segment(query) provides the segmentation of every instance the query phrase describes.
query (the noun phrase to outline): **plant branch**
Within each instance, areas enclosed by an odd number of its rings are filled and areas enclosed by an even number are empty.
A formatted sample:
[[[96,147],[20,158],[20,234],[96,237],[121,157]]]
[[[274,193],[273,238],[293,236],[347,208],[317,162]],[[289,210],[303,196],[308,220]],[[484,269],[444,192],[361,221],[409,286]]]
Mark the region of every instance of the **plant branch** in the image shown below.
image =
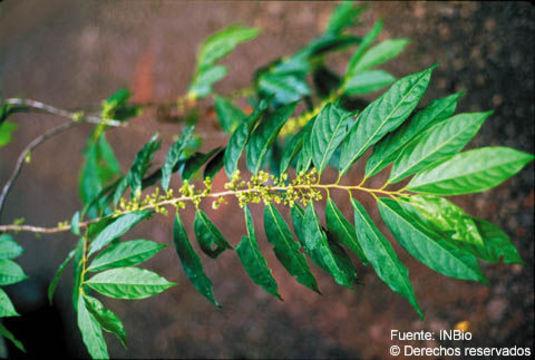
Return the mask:
[[[361,186],[341,185],[335,183],[333,184],[322,184],[278,186],[269,186],[269,191],[274,192],[287,191],[290,186],[294,189],[307,189],[312,188],[324,190],[327,192],[331,189],[341,190],[350,192],[355,191],[365,192],[375,197],[379,194],[395,198],[396,196],[407,195],[400,191],[391,191],[380,189],[365,188]],[[228,196],[235,196],[246,193],[256,193],[260,190],[253,188],[249,189],[223,191],[202,195],[182,196],[153,203],[140,207],[136,210],[148,210],[169,205],[175,205],[181,202],[189,201],[194,202],[195,198],[216,198]],[[71,229],[70,225],[65,225],[53,227],[44,227],[29,225],[12,225],[0,225],[0,233],[10,231],[21,231],[39,233],[56,233],[68,231]],[[79,228],[82,229],[105,218],[115,217],[132,212],[132,210],[119,211],[113,214],[79,223]]]
[[[70,119],[75,122],[86,122],[96,124],[103,124],[115,127],[125,127],[127,124],[117,120],[109,119],[103,119],[97,116],[91,115],[85,115],[79,112],[73,112],[55,107],[32,99],[10,98],[3,101],[6,104],[22,106],[22,109],[15,109],[12,111],[25,111],[28,109],[46,113]]]
[[[18,177],[20,173],[28,155],[32,153],[33,150],[48,139],[65,131],[73,127],[78,124],[75,122],[69,122],[61,125],[57,127],[50,129],[30,142],[22,151],[18,158],[14,169],[6,184],[4,186],[0,195],[0,219],[2,214],[7,196]]]

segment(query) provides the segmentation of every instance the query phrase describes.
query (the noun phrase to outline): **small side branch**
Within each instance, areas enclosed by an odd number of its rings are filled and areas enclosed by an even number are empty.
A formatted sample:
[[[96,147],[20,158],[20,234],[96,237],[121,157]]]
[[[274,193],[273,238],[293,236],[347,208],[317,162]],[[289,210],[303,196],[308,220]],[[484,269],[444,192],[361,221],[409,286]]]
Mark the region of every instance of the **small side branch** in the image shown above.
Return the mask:
[[[0,195],[0,219],[2,214],[7,196],[18,177],[20,173],[25,162],[26,157],[37,147],[48,139],[65,131],[78,124],[74,122],[68,122],[47,131],[43,134],[39,136],[29,143],[24,149],[21,153],[18,158],[14,169],[10,177],[7,182],[4,186]]]

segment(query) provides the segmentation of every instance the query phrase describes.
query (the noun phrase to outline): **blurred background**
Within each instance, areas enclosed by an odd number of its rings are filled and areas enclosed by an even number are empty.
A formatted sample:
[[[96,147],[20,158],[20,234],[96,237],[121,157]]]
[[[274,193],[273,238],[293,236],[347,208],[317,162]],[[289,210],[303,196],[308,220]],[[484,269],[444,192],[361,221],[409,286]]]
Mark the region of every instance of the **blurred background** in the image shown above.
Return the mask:
[[[533,346],[534,170],[532,163],[518,175],[492,191],[453,199],[472,215],[498,224],[510,235],[525,261],[525,265],[482,265],[490,286],[448,279],[415,262],[395,243],[395,249],[410,271],[411,280],[426,317],[422,322],[404,298],[391,292],[370,267],[356,266],[363,285],[352,291],[336,285],[325,273],[313,268],[323,295],[319,296],[294,281],[279,264],[265,238],[262,222],[257,223],[258,240],[279,284],[284,303],[271,297],[250,281],[234,252],[225,252],[215,261],[203,256],[203,262],[223,309],[218,310],[196,292],[185,276],[171,246],[144,265],[180,285],[146,301],[102,301],[122,318],[128,334],[128,350],[123,350],[116,339],[106,334],[112,358],[344,358],[387,359],[391,328],[403,331],[452,329],[464,321],[473,335],[470,346]],[[0,2],[0,96],[5,97],[27,97],[64,108],[94,106],[122,86],[132,89],[134,101],[171,101],[186,92],[194,69],[197,45],[210,34],[234,22],[263,28],[258,39],[238,47],[224,62],[231,74],[215,88],[223,94],[248,85],[255,69],[280,56],[292,53],[321,33],[336,2],[118,1],[4,1]],[[530,3],[512,2],[373,2],[351,33],[363,35],[381,17],[386,22],[380,38],[407,37],[413,40],[400,57],[382,67],[399,77],[440,62],[423,103],[466,88],[457,111],[496,111],[469,146],[503,145],[534,153],[534,58],[535,8]],[[57,267],[77,241],[70,233],[39,237],[22,232],[15,237],[27,249],[19,261],[31,279],[6,289],[23,317],[4,321],[25,344],[31,357],[55,356],[86,357],[70,299],[72,284],[70,268],[60,283],[54,306],[47,306],[46,289]],[[92,126],[82,125],[42,145],[25,168],[8,199],[2,222],[7,223],[24,216],[28,224],[53,226],[82,207],[77,194],[77,178],[86,137]],[[159,130],[166,150],[182,124],[158,121],[152,111],[132,121],[132,128],[108,131],[108,137],[125,172],[138,148]],[[6,181],[22,148],[40,133],[64,121],[48,115],[20,114],[11,119],[19,123],[14,142],[0,151],[0,184]],[[244,232],[243,216],[234,202],[215,212],[204,208],[232,244],[237,244]],[[157,216],[125,237],[146,238],[170,245],[172,240],[172,218]],[[203,151],[227,142],[212,115],[198,125],[206,137]],[[384,233],[391,238],[370,198],[361,198]],[[333,67],[342,73],[351,51],[331,57]],[[184,219],[188,232],[193,239],[193,212],[187,212]],[[342,195],[338,201],[348,217],[352,212]],[[227,178],[221,172],[213,182],[220,188]],[[252,206],[253,216],[261,220],[262,206]],[[363,165],[359,166],[350,181],[359,182]],[[162,162],[166,151],[158,152],[155,161]],[[382,184],[384,173],[369,184]],[[24,356],[10,347],[12,356]]]

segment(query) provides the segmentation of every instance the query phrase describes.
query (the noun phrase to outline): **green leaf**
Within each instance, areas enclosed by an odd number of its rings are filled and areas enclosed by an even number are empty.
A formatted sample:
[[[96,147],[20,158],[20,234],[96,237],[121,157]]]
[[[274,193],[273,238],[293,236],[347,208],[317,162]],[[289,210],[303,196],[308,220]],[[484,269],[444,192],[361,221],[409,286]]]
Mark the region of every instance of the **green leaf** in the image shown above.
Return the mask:
[[[125,88],[120,89],[102,102],[101,118],[106,119],[125,120],[129,118],[135,117],[140,115],[142,111],[141,108],[134,106],[128,106],[128,100],[130,99],[131,95],[130,91]],[[99,132],[104,129],[101,128],[96,131]]]
[[[247,28],[240,25],[232,25],[212,35],[201,45],[198,57],[196,73],[188,91],[189,97],[204,97],[209,95],[212,91],[211,86],[216,82],[220,80],[226,75],[227,71],[226,67],[219,65],[213,65],[218,61],[227,55],[240,43],[254,39],[258,35],[259,30],[255,28]]]
[[[363,206],[354,199],[350,199],[354,210],[355,227],[359,230],[359,238],[361,246],[366,257],[376,272],[380,279],[386,283],[393,291],[398,293],[407,298],[423,320],[423,314],[417,302],[413,288],[410,282],[407,269],[400,261],[391,245],[375,225],[366,211]]]
[[[11,235],[7,234],[0,234],[0,259],[12,259],[17,257],[21,255],[25,251],[18,243],[14,241]]]
[[[8,296],[3,289],[0,288],[0,318],[7,317],[16,316],[20,316],[20,315],[15,309],[11,301]]]
[[[121,236],[140,222],[153,213],[149,210],[141,210],[122,215],[109,224],[101,231],[98,234],[91,243],[88,254],[90,256],[105,247],[115,239]]]
[[[326,235],[322,230],[312,202],[310,202],[304,212],[298,205],[294,205],[291,209],[291,214],[294,230],[303,247],[314,263],[332,276],[338,284],[353,289],[351,278],[345,271],[330,247]]]
[[[204,175],[203,175],[205,179],[208,178],[213,179],[219,172],[223,166],[224,164],[224,160],[225,148],[220,148],[216,154],[207,164],[204,171]]]
[[[190,279],[196,289],[216,306],[221,307],[215,298],[213,292],[213,287],[212,283],[205,273],[200,259],[189,241],[188,237],[183,225],[182,221],[178,212],[175,217],[173,236],[176,251],[179,257],[186,276]]]
[[[268,151],[271,147],[283,125],[284,125],[295,109],[296,104],[287,106],[278,109],[267,117],[263,118],[258,126],[252,133],[245,147],[247,158],[247,167],[253,174],[257,174],[261,168]]]
[[[16,263],[8,259],[0,259],[0,286],[9,285],[17,283],[22,281],[28,278],[24,273],[21,267]]]
[[[320,175],[324,170],[335,151],[343,140],[347,133],[348,127],[349,116],[341,110],[331,103],[327,103],[321,110],[313,124],[312,131],[310,135],[310,144],[312,155],[312,159],[315,167]]]
[[[350,26],[354,25],[359,16],[366,8],[366,6],[356,6],[352,1],[343,2],[334,9],[330,18],[325,32],[337,34]]]
[[[225,66],[221,65],[214,65],[200,70],[190,86],[188,93],[191,98],[204,98],[212,93],[212,85],[224,78],[227,74],[228,70]]]
[[[279,74],[270,72],[262,75],[259,80],[258,87],[261,91],[264,94],[268,97],[273,96],[273,100],[280,105],[290,104],[300,100],[302,97],[310,95],[311,92],[305,77],[293,74]]]
[[[337,241],[346,246],[354,252],[364,264],[367,264],[368,262],[359,244],[357,235],[354,227],[346,219],[331,198],[328,198],[326,203],[325,210],[327,228]]]
[[[333,71],[324,66],[325,65],[320,65],[315,67],[313,71],[313,81],[318,97],[323,100],[327,100],[334,92],[336,92],[341,85],[341,78]]]
[[[310,123],[310,129],[305,131],[303,139],[303,143],[302,147],[299,152],[297,159],[296,168],[297,173],[300,173],[302,171],[307,172],[312,164],[312,159],[311,138],[311,134],[314,123],[317,117],[315,116],[307,122],[307,127]]]
[[[81,239],[73,250],[71,250],[65,259],[60,265],[55,274],[53,279],[50,284],[48,288],[48,299],[50,304],[52,304],[54,294],[56,290],[61,276],[67,266],[70,262],[75,257],[76,253],[81,251],[83,244],[83,240]]]
[[[372,93],[378,91],[384,87],[390,85],[396,80],[394,76],[387,72],[382,70],[369,70],[352,74],[354,75],[347,76],[342,88],[344,95],[355,95]]]
[[[373,27],[363,38],[349,62],[346,69],[346,78],[352,77],[350,76],[356,72],[354,70],[361,60],[362,57],[369,47],[375,40],[381,31],[383,24],[382,20],[375,23]]]
[[[242,264],[254,283],[261,286],[265,291],[281,300],[282,299],[278,292],[278,287],[276,282],[272,275],[272,271],[268,266],[266,260],[261,253],[255,235],[253,221],[249,210],[247,206],[244,207],[248,236],[243,236],[240,243],[235,247]]]
[[[262,114],[266,109],[267,105],[266,101],[261,101],[256,107],[253,113],[243,122],[237,128],[232,134],[225,149],[224,160],[225,171],[229,179],[231,178],[233,173],[238,169],[238,163],[247,143],[251,131],[256,123],[260,118]]]
[[[139,196],[142,188],[142,183],[143,177],[150,166],[153,157],[155,152],[160,148],[161,144],[161,140],[158,140],[158,136],[156,133],[143,147],[137,154],[128,174],[128,178],[129,184],[131,188],[131,198]]]
[[[82,335],[82,338],[90,356],[94,359],[108,359],[109,357],[106,343],[103,336],[101,327],[97,321],[89,311],[86,306],[86,304],[82,296],[79,296],[77,306],[77,320],[79,329]]]
[[[389,134],[375,145],[373,152],[367,162],[365,176],[368,178],[376,174],[387,166],[398,157],[403,147],[427,128],[451,116],[455,111],[458,99],[463,95],[463,91],[443,98],[435,100],[423,109],[415,114],[413,118],[403,124],[395,131]]]
[[[103,189],[105,184],[121,173],[119,164],[113,153],[112,149],[105,138],[105,134],[100,131],[98,126],[91,136],[84,154],[85,161],[81,171],[79,179],[79,193],[83,203],[88,207],[88,211],[95,206],[94,210],[104,209],[108,206],[105,202],[98,198]],[[96,215],[96,213],[91,212],[91,215]]]
[[[190,180],[211,157],[215,154],[221,151],[222,149],[221,147],[217,147],[206,153],[202,153],[198,152],[191,156],[185,163],[181,171],[182,180]]]
[[[176,285],[176,283],[170,282],[154,272],[144,269],[133,267],[125,267],[121,268],[113,269],[98,273],[84,283],[101,294],[114,298],[123,299],[144,299],[160,293],[171,287]]]
[[[110,310],[104,307],[104,305],[97,299],[86,294],[82,295],[87,309],[92,316],[95,321],[99,324],[102,329],[115,334],[123,346],[126,349],[126,332],[122,322],[117,315]]]
[[[19,127],[16,123],[8,121],[2,121],[4,122],[0,122],[0,147],[4,146],[11,142],[12,138],[12,133]]]
[[[413,177],[406,188],[413,192],[443,195],[459,195],[484,191],[497,186],[520,171],[524,166],[533,160],[533,155],[506,147],[484,147],[460,153],[433,167],[425,170]]]
[[[218,228],[212,223],[204,212],[198,209],[194,221],[194,231],[200,247],[204,253],[213,258],[216,258],[219,254],[227,249],[232,249],[232,247],[225,239]]]
[[[431,73],[436,66],[434,66],[421,72],[407,76],[397,81],[382,95],[365,108],[351,128],[342,146],[339,168],[342,175],[346,173],[355,161],[366,152],[367,149],[372,146],[388,133],[396,129],[410,114],[414,109],[425,92],[429,83],[431,77]]]
[[[487,262],[494,263],[499,263],[501,258],[505,264],[524,264],[524,262],[508,235],[501,229],[497,226],[485,220],[474,218],[476,226],[484,241],[485,248],[472,246],[468,246],[468,249],[477,257]]]
[[[214,98],[214,104],[216,112],[218,117],[219,123],[224,131],[228,133],[233,133],[240,124],[244,122],[247,117],[243,112],[230,101],[220,96],[216,95]]]
[[[75,235],[80,236],[80,229],[79,225],[80,219],[80,213],[78,210],[73,216],[71,220],[70,227],[71,225],[71,232]]]
[[[184,151],[193,135],[194,130],[194,126],[186,126],[183,130],[178,140],[172,145],[167,154],[165,160],[164,164],[161,170],[162,174],[162,178],[161,182],[164,190],[168,190],[171,177],[174,168],[182,157]]]
[[[280,173],[282,174],[286,172],[291,163],[298,153],[300,153],[303,147],[305,139],[312,129],[313,123],[311,120],[306,125],[295,134],[290,137],[285,144],[281,157],[280,164]]]
[[[417,173],[432,164],[442,160],[461,151],[470,140],[476,135],[483,123],[493,112],[487,112],[485,113],[469,113],[456,115],[433,126],[422,133],[405,146],[394,163],[389,179],[389,183],[396,183],[411,175]]]
[[[264,225],[266,236],[269,242],[274,245],[274,252],[279,261],[292,276],[295,276],[298,282],[319,293],[317,283],[313,275],[310,271],[305,255],[300,252],[300,244],[294,240],[290,230],[284,219],[276,207],[271,204],[266,204],[264,212]]]
[[[238,24],[234,24],[212,35],[204,41],[200,48],[198,59],[197,69],[202,69],[210,66],[227,55],[234,50],[235,47],[241,43],[254,39],[260,32],[260,30],[256,28],[248,28]]]
[[[444,275],[454,278],[464,280],[473,280],[488,283],[479,266],[476,258],[444,239],[438,234],[429,229],[406,211],[395,201],[387,198],[383,198],[378,201],[379,211],[386,224],[394,236],[407,252],[424,264],[430,268]]]
[[[408,39],[390,39],[382,42],[370,49],[361,57],[359,62],[353,67],[351,73],[355,73],[366,70],[373,67],[383,63],[397,56],[405,47],[409,41]]]
[[[9,340],[20,350],[24,352],[26,351],[23,344],[15,338],[13,334],[2,324],[0,322],[0,335],[1,335]]]
[[[410,213],[412,213],[439,233],[443,233],[454,242],[467,243],[483,248],[484,243],[475,223],[472,218],[459,207],[447,199],[436,196],[421,196],[415,195],[409,197],[404,201],[402,206]]]
[[[167,246],[148,240],[138,239],[140,240],[132,240],[118,243],[97,255],[88,267],[87,271],[100,271],[105,269],[130,266],[144,262],[153,256]]]

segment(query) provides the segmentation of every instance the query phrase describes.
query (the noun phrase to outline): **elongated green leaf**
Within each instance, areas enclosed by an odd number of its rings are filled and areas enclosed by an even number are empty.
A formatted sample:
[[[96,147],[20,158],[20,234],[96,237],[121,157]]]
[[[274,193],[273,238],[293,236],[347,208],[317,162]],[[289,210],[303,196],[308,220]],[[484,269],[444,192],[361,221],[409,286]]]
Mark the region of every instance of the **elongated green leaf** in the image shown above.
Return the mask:
[[[224,160],[225,148],[220,148],[220,149],[207,164],[204,171],[204,179],[209,178],[211,179],[216,176],[219,171],[220,171],[224,164]]]
[[[227,145],[224,156],[224,161],[225,171],[229,179],[231,178],[233,173],[238,169],[238,163],[244,149],[249,138],[249,134],[260,117],[267,107],[267,102],[261,101],[256,107],[253,113],[243,122],[237,128],[232,134]]]
[[[305,77],[293,74],[279,74],[271,72],[262,75],[259,80],[258,85],[259,89],[268,97],[272,96],[275,102],[282,105],[290,104],[300,100],[304,96],[310,95],[311,92]]]
[[[20,350],[24,352],[26,351],[23,344],[15,338],[13,334],[2,324],[0,322],[0,334],[9,340]]]
[[[418,260],[432,269],[442,274],[453,278],[465,280],[473,280],[487,283],[487,280],[481,271],[475,257],[455,246],[434,232],[404,210],[396,201],[382,197],[378,203],[380,214],[393,235],[406,251]]]
[[[79,177],[79,193],[83,203],[87,206],[90,211],[91,216],[96,215],[95,210],[102,210],[108,206],[100,199],[98,199],[98,195],[103,191],[104,185],[111,181],[115,176],[120,175],[120,167],[118,162],[114,155],[111,147],[106,140],[104,133],[100,133],[103,128],[97,127],[93,133],[84,152],[85,161]],[[93,205],[88,205],[94,203]]]
[[[342,146],[341,156],[339,165],[340,173],[345,174],[356,160],[365,153],[367,149],[372,146],[388,133],[396,129],[410,114],[414,109],[425,92],[429,83],[431,77],[431,73],[436,66],[434,66],[421,72],[407,76],[397,81],[382,95],[365,108],[351,128],[347,137]]]
[[[386,71],[380,70],[365,70],[367,71],[358,72],[350,76],[347,76],[342,88],[345,95],[355,95],[371,93],[375,92],[391,84],[395,81],[395,77]]]
[[[171,177],[174,168],[177,163],[181,160],[183,153],[186,148],[188,143],[193,136],[194,126],[186,126],[183,130],[179,138],[171,147],[167,155],[163,166],[161,170],[162,174],[162,178],[161,182],[164,190],[168,190]]]
[[[216,62],[230,53],[239,44],[254,39],[259,34],[260,30],[255,28],[248,28],[238,24],[235,24],[217,32],[204,41],[200,48],[198,59],[198,69],[202,69],[212,65]]]
[[[383,25],[383,21],[379,21],[374,24],[372,29],[364,36],[356,51],[352,56],[348,64],[346,71],[346,79],[352,76],[349,76],[355,73],[354,70],[361,60],[362,57],[369,47],[375,40],[381,31]]]
[[[257,128],[253,131],[245,147],[247,158],[247,167],[253,174],[257,174],[264,162],[264,160],[267,154],[283,125],[284,125],[295,109],[296,103],[276,110],[261,122]]]
[[[222,65],[214,65],[203,68],[199,71],[193,80],[189,88],[188,92],[188,96],[193,99],[198,98],[204,98],[212,93],[212,85],[224,78],[228,72],[228,68]]]
[[[344,249],[329,232],[325,231],[327,238],[327,242],[340,270],[345,274],[344,276],[348,279],[350,283],[358,283],[357,275],[356,270],[353,264],[351,259],[347,253]]]
[[[206,153],[196,153],[189,158],[185,163],[183,168],[181,170],[181,175],[183,180],[188,180],[192,178],[200,169],[203,165],[211,159],[214,155],[222,150],[222,147],[217,147]]]
[[[359,16],[366,8],[365,6],[357,6],[351,1],[343,2],[333,10],[332,14],[330,18],[325,33],[332,33],[336,34],[349,27],[354,25]]]
[[[359,258],[364,264],[368,264],[366,258],[358,241],[358,238],[354,227],[346,219],[331,198],[329,198],[326,203],[325,211],[327,227],[337,241],[351,249]]]
[[[485,248],[470,246],[468,248],[475,256],[487,262],[493,263],[497,263],[501,260],[507,264],[524,264],[524,262],[508,235],[501,229],[497,226],[485,220],[474,218],[476,226],[484,241]]]
[[[218,228],[213,224],[202,210],[197,210],[194,222],[194,231],[200,247],[204,253],[213,258],[216,258],[219,254],[227,249],[232,249],[232,247],[225,239]]]
[[[18,243],[14,241],[11,235],[7,234],[0,234],[0,259],[12,259],[17,257],[21,255],[24,251],[24,249]]]
[[[113,269],[98,273],[84,283],[101,294],[114,298],[123,299],[144,299],[160,293],[171,287],[176,285],[176,283],[170,282],[161,276],[148,270],[134,267],[126,267],[122,268]]]
[[[126,332],[122,322],[117,315],[110,310],[104,307],[104,305],[97,299],[86,294],[81,297],[83,297],[87,309],[102,329],[112,333],[117,336],[117,337],[125,349],[126,347]]]
[[[400,126],[397,130],[389,134],[375,145],[374,150],[367,162],[365,176],[368,178],[376,174],[397,158],[404,146],[421,133],[425,129],[451,116],[455,111],[458,99],[462,96],[464,92],[460,92],[448,96],[444,98],[435,100],[422,110],[416,113],[414,117]]]
[[[118,243],[96,256],[89,266],[87,270],[93,272],[111,268],[131,266],[144,262],[153,256],[167,246],[148,240],[138,239],[140,240],[132,240]]]
[[[185,230],[179,213],[177,213],[175,217],[173,236],[176,251],[179,257],[186,276],[190,279],[196,289],[216,306],[221,307],[215,298],[213,292],[213,287],[212,283],[205,273],[200,259],[189,241],[187,234]]]
[[[95,238],[92,242],[89,249],[88,256],[90,256],[103,248],[109,244],[115,239],[121,236],[140,222],[152,214],[152,211],[148,210],[140,210],[122,215],[106,226]]]
[[[382,42],[370,49],[361,57],[360,61],[356,64],[352,70],[353,73],[363,71],[385,62],[397,56],[405,48],[409,41],[408,39],[390,39]]]
[[[108,359],[109,357],[107,346],[102,333],[102,330],[98,322],[88,310],[85,302],[82,296],[79,296],[77,306],[77,320],[79,329],[82,335],[82,338],[90,356],[94,359]]]
[[[407,298],[423,320],[423,314],[417,302],[413,288],[410,282],[407,268],[401,263],[388,240],[384,237],[375,225],[366,211],[363,206],[354,199],[350,199],[354,210],[355,226],[359,231],[359,237],[360,243],[366,257],[376,272],[380,279],[386,283],[392,290]]]
[[[317,117],[313,117],[307,124],[311,124],[310,130],[307,130],[303,136],[303,144],[297,158],[296,169],[297,173],[303,172],[307,172],[312,164],[312,160],[311,137],[311,131],[314,123]]]
[[[484,147],[463,152],[452,157],[434,167],[425,170],[413,177],[409,183],[407,189],[415,192],[442,195],[458,195],[484,191],[499,185],[507,179],[517,173],[527,164],[533,160],[533,155],[505,147]]]
[[[121,197],[129,186],[131,189],[131,199],[141,195],[143,177],[151,164],[151,161],[155,153],[161,147],[161,140],[158,140],[158,134],[155,134],[137,153],[128,173],[118,185],[113,196],[113,203],[116,205]]]
[[[264,225],[266,236],[269,242],[274,245],[274,252],[279,261],[292,276],[295,276],[298,282],[319,293],[317,283],[313,275],[310,271],[306,258],[300,251],[300,244],[294,240],[291,232],[283,217],[274,205],[267,204],[264,211]]]
[[[2,121],[4,122],[0,122],[0,147],[4,146],[11,142],[12,138],[12,134],[18,127],[19,126],[15,123],[10,121]]]
[[[71,232],[76,235],[79,236],[81,236],[79,224],[80,222],[80,213],[78,210],[73,216],[70,223],[71,227]]]
[[[353,289],[350,275],[345,272],[343,267],[339,263],[337,258],[329,245],[326,234],[322,230],[316,213],[312,204],[313,203],[309,203],[305,211],[301,209],[295,204],[291,209],[291,214],[294,230],[299,240],[307,253],[311,258],[314,263],[332,276],[338,284]]]
[[[136,157],[130,169],[128,176],[129,180],[129,184],[132,192],[131,196],[133,197],[138,196],[141,191],[143,177],[148,169],[155,152],[159,149],[161,145],[161,141],[157,139],[158,135],[156,133],[143,147],[136,155]]]
[[[255,28],[249,28],[239,25],[232,25],[212,35],[201,45],[198,57],[196,73],[188,92],[189,97],[194,98],[208,96],[212,91],[211,87],[214,83],[222,79],[227,74],[227,68],[220,65],[214,65],[217,61],[229,54],[240,43],[254,39],[258,35],[259,30]]]
[[[401,204],[408,212],[413,214],[420,218],[424,223],[433,228],[438,232],[446,234],[447,237],[456,242],[471,244],[484,249],[484,243],[482,238],[473,219],[459,207],[447,199],[436,196],[416,196],[411,196]]]
[[[16,263],[8,259],[0,259],[0,286],[14,284],[22,281],[28,278],[24,273],[21,267]]]
[[[70,262],[75,257],[76,253],[82,250],[83,240],[80,240],[75,248],[71,250],[65,259],[60,265],[55,274],[53,279],[50,284],[48,288],[48,299],[50,304],[52,304],[54,294],[56,290],[61,276],[67,266]]]
[[[394,163],[389,179],[389,183],[396,183],[413,174],[417,173],[431,164],[435,163],[459,152],[475,135],[479,130],[483,123],[493,112],[487,112],[485,113],[472,113],[460,114],[443,121],[431,127],[415,138],[408,144],[403,149],[399,156]]]
[[[261,286],[265,291],[279,299],[282,300],[282,299],[278,292],[278,287],[276,282],[272,275],[272,272],[260,251],[255,234],[253,221],[249,210],[247,206],[244,207],[248,236],[243,236],[240,243],[235,247],[242,264],[254,283]]]
[[[4,317],[19,316],[21,315],[15,310],[15,309],[11,301],[8,296],[3,289],[0,288],[0,318]]]
[[[302,150],[306,136],[309,134],[312,128],[313,122],[309,121],[306,125],[295,134],[288,139],[284,146],[283,151],[281,156],[280,167],[280,173],[282,174],[286,172],[291,163],[298,153]]]
[[[335,105],[328,103],[321,110],[313,124],[312,131],[310,135],[310,144],[313,163],[319,174],[323,172],[328,163],[335,151],[343,140],[347,133],[348,122],[350,118],[347,114],[342,111]]]
[[[230,101],[220,96],[216,95],[214,99],[214,104],[215,108],[218,118],[220,124],[223,130],[228,133],[233,133],[240,124],[246,120],[247,116],[243,112]]]

